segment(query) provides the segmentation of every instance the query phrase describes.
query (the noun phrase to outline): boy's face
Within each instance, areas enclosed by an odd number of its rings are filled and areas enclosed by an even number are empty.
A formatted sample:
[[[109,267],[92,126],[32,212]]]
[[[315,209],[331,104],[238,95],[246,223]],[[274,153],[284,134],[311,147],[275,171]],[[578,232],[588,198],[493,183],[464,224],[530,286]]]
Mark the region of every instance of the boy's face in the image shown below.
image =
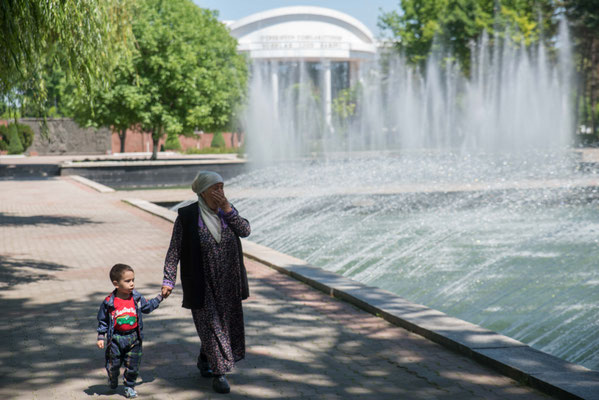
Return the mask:
[[[124,271],[119,281],[113,281],[113,285],[117,288],[117,292],[123,295],[130,295],[135,287],[135,276],[134,272],[130,271]]]

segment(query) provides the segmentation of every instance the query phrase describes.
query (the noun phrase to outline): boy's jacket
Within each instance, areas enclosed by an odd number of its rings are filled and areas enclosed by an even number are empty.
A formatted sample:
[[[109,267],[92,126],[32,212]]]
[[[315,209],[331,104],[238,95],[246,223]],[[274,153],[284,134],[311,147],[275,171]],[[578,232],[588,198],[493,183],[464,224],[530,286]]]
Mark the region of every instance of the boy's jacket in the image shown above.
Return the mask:
[[[114,305],[114,299],[116,295],[116,288],[110,295],[105,298],[100,307],[97,318],[98,320],[98,326],[97,330],[98,334],[98,340],[103,340],[106,335],[107,337],[107,344],[110,343],[113,335],[116,322],[113,315]],[[138,337],[143,341],[143,328],[142,313],[147,314],[158,308],[163,297],[160,295],[148,301],[140,293],[133,289],[132,295],[134,300],[138,321],[137,329]],[[105,348],[109,348],[108,344]]]

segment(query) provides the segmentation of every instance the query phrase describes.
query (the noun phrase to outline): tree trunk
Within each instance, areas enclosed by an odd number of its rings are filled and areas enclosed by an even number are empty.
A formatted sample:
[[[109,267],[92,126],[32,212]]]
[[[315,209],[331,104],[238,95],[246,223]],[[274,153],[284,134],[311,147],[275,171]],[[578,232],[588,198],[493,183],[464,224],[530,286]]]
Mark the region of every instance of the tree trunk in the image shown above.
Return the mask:
[[[596,100],[597,90],[598,70],[597,72],[598,65],[599,41],[594,39],[593,38],[591,49],[592,49],[590,71],[590,78],[591,82],[590,89],[591,113],[591,130],[593,134],[599,136],[599,134],[596,130],[597,126],[596,109]]]
[[[575,93],[574,100],[575,98],[574,109],[574,130],[575,134],[578,134],[578,138],[584,139],[584,132],[580,131],[579,130],[582,124],[583,119],[580,115],[580,102],[583,101],[584,103],[584,74],[582,73],[584,65],[584,59],[581,55],[580,60],[580,64],[576,70],[580,75],[580,80],[576,80],[575,89]],[[581,143],[585,141],[583,140]]]
[[[123,130],[122,128],[118,135],[120,140],[120,153],[124,153],[125,151],[125,143],[127,130],[125,127]]]
[[[160,138],[160,136],[155,135],[157,134],[152,133],[153,150],[152,153],[151,160],[156,160],[157,158],[158,147]]]

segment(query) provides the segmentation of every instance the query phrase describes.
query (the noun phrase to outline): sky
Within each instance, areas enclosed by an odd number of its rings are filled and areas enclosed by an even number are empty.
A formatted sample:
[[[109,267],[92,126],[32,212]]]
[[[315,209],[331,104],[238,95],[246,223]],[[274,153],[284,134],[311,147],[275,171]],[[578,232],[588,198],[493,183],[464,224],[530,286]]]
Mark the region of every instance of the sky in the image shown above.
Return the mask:
[[[369,28],[375,36],[379,36],[380,30],[377,26],[378,17],[381,13],[380,8],[384,11],[399,10],[399,0],[298,0],[207,0],[192,0],[201,7],[219,11],[219,19],[223,21],[232,20],[237,20],[254,13],[271,9],[290,6],[316,6],[330,8],[347,14],[357,19]]]

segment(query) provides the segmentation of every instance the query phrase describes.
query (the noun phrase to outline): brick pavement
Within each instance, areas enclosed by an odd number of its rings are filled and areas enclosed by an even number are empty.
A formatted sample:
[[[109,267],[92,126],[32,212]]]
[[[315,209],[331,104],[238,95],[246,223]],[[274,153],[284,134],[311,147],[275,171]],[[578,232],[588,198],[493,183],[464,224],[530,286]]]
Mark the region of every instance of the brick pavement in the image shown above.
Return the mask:
[[[0,327],[0,399],[123,399],[122,387],[115,393],[107,390],[102,351],[95,347],[96,314],[102,298],[113,289],[107,276],[110,266],[117,262],[125,262],[135,267],[138,290],[146,296],[156,295],[160,288],[163,261],[172,228],[170,223],[122,203],[118,195],[100,194],[72,180],[55,179],[0,182],[0,302],[2,323]],[[252,297],[244,303],[247,341],[247,357],[230,376],[232,391],[227,397],[235,399],[533,399],[546,397],[442,347],[325,295],[253,261],[247,261]],[[138,391],[141,399],[205,399],[226,397],[212,392],[209,379],[201,378],[195,366],[199,343],[189,312],[180,307],[181,293],[178,284],[172,296],[144,321],[146,337]]]

